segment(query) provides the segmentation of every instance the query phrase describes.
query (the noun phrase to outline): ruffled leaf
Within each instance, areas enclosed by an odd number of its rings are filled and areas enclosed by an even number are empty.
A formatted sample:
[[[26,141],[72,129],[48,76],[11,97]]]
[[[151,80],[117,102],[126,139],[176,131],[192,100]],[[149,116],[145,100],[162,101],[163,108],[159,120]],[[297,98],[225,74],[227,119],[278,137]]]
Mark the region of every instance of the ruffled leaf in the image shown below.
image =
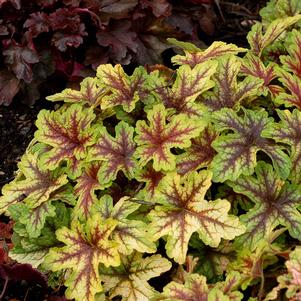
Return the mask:
[[[90,126],[95,117],[92,108],[86,109],[77,104],[74,104],[65,110],[51,111],[42,110],[39,114],[36,124],[38,128],[35,134],[35,138],[39,141],[51,147],[48,151],[42,154],[41,158],[43,167],[52,170],[58,167],[61,162],[67,162],[67,167],[68,175],[72,178],[79,176],[81,172],[80,167],[81,161],[86,157],[87,147],[93,144],[95,135]]]
[[[177,55],[172,58],[172,62],[179,65],[188,65],[192,67],[196,66],[196,65],[204,62],[208,62],[208,60],[213,59],[219,58],[225,55],[236,54],[240,52],[245,52],[246,49],[238,47],[233,44],[227,44],[223,42],[215,42],[205,50],[203,50],[190,43],[179,42],[175,39],[167,39],[170,43],[183,49],[184,51],[184,55]]]
[[[97,76],[102,84],[108,88],[110,94],[104,97],[101,105],[102,109],[104,109],[116,106],[121,105],[126,112],[131,112],[135,107],[136,102],[140,99],[140,94],[145,88],[144,86],[146,82],[147,74],[143,67],[136,68],[133,74],[130,76],[127,75],[122,68],[121,65],[117,65],[114,66],[107,64],[105,65],[100,65],[97,70]]]
[[[117,222],[111,219],[107,220],[103,222],[100,216],[97,214],[89,218],[84,227],[77,222],[74,222],[71,229],[64,227],[58,230],[56,234],[58,239],[63,242],[66,246],[59,248],[52,248],[47,256],[45,260],[45,265],[53,271],[58,271],[64,269],[71,269],[72,271],[70,275],[64,283],[67,287],[66,294],[67,298],[83,301],[94,301],[95,294],[102,291],[101,279],[99,272],[99,264],[102,263],[107,267],[112,266],[118,266],[120,262],[119,256],[117,251],[118,247],[118,243],[111,241],[109,237],[116,226]]]
[[[194,172],[183,178],[176,174],[170,173],[163,179],[162,188],[155,196],[156,202],[162,204],[157,206],[150,212],[149,216],[152,222],[150,228],[154,235],[154,239],[158,239],[163,236],[167,236],[167,241],[166,248],[168,256],[181,264],[185,262],[189,239],[194,232],[197,232],[201,240],[205,243],[213,247],[217,247],[222,238],[230,240],[244,232],[244,228],[239,222],[238,218],[227,214],[230,209],[230,203],[225,200],[220,199],[208,202],[204,198],[205,194],[211,184],[211,173],[207,171],[202,171],[198,173]]]
[[[95,194],[95,190],[100,189],[104,187],[98,180],[97,175],[101,165],[99,162],[91,162],[85,169],[82,175],[77,179],[77,183],[75,187],[75,193],[78,197],[77,204],[74,210],[77,215],[86,217],[87,219],[90,215],[92,207],[95,203],[97,199]]]
[[[280,60],[282,64],[282,66],[285,70],[293,73],[300,78],[301,78],[301,34],[298,30],[293,30],[290,37],[290,41],[286,42],[289,43],[289,47],[287,47],[287,48],[289,55],[281,56],[280,55]]]
[[[297,22],[301,19],[301,15],[295,15],[297,16],[282,18],[284,19],[278,19],[270,23],[267,28],[263,35],[263,28],[262,24],[258,22],[254,25],[249,33],[248,32],[247,38],[251,48],[252,52],[260,57],[264,48],[265,48],[278,38],[280,34],[284,32],[287,28]]]
[[[213,148],[218,152],[211,163],[211,167],[213,171],[213,178],[215,182],[223,182],[228,179],[233,180],[237,179],[241,174],[246,175],[252,174],[256,165],[256,154],[259,150],[264,152],[270,157],[277,172],[281,177],[285,178],[289,175],[291,164],[288,156],[282,151],[283,147],[276,144],[273,140],[263,137],[262,132],[271,126],[273,119],[269,118],[265,111],[258,111],[244,110],[244,114],[241,118],[232,109],[224,109],[214,114],[215,123],[217,131],[228,131],[219,137],[212,143]],[[230,129],[233,133],[227,133]]]
[[[128,197],[122,197],[113,207],[113,199],[108,195],[104,195],[95,206],[94,211],[99,212],[103,219],[113,218],[113,219],[118,221],[118,223],[112,234],[113,240],[120,242],[119,252],[126,255],[130,254],[135,250],[142,252],[152,253],[156,251],[156,245],[152,242],[152,238],[148,231],[148,226],[143,222],[139,220],[129,219],[128,216],[139,208],[141,205],[130,201]]]
[[[49,96],[45,99],[52,101],[63,101],[69,103],[77,103],[86,104],[92,107],[96,107],[101,104],[102,98],[105,95],[106,91],[105,87],[101,86],[98,78],[87,77],[81,82],[79,91],[68,88],[59,93]]]
[[[177,71],[177,75],[174,83],[170,89],[161,76],[159,78],[159,71],[151,75],[153,93],[155,94],[156,98],[164,104],[166,108],[172,108],[178,113],[183,113],[189,116],[200,116],[202,112],[200,105],[196,103],[197,97],[205,91],[213,87],[215,83],[209,79],[215,71],[217,66],[216,62],[209,61],[204,64],[199,64],[192,68],[187,65],[181,66]]]
[[[298,186],[279,179],[273,169],[271,165],[260,161],[255,168],[256,177],[252,176],[242,176],[234,182],[228,182],[235,192],[245,195],[256,204],[244,215],[240,217],[247,227],[246,233],[237,238],[237,243],[254,249],[261,240],[266,240],[275,228],[281,225],[286,227],[292,237],[298,239],[301,234],[301,214],[298,209],[301,203],[301,191]]]
[[[281,120],[280,123],[275,123],[269,128],[264,131],[264,136],[268,137],[272,137],[278,142],[282,143],[287,144],[291,147],[290,156],[291,161],[292,165],[290,176],[291,181],[296,184],[301,184],[301,113],[299,110],[295,109],[292,113],[287,110],[277,110],[279,116]]]
[[[279,94],[275,99],[275,103],[278,104],[283,104],[288,107],[292,106],[297,107],[300,111],[301,107],[301,79],[296,76],[291,74],[287,72],[282,69],[277,69],[277,74],[280,76],[279,80],[283,85],[285,87],[288,89],[289,93],[285,93],[285,92]]]
[[[166,117],[167,113],[165,107],[161,104],[159,104],[154,106],[152,110],[148,111],[147,118],[149,121],[149,126],[145,121],[139,120],[136,125],[136,129],[137,135],[135,139],[138,145],[136,152],[136,157],[140,159],[139,163],[143,166],[147,164],[150,160],[153,160],[153,166],[154,170],[158,171],[162,170],[167,171],[175,169],[176,165],[175,155],[171,154],[171,149],[176,147],[179,148],[185,148],[191,145],[190,139],[196,137],[200,133],[203,128],[202,123],[189,119],[186,115],[181,114],[170,118],[170,122],[166,125]]]
[[[52,193],[68,182],[66,175],[63,175],[56,172],[46,171],[42,170],[37,154],[26,153],[22,158],[18,166],[21,172],[20,176],[10,183],[4,186],[2,192],[3,195],[0,199],[0,212],[3,213],[7,210],[10,205],[21,202],[25,202],[30,208],[35,208],[49,200],[51,193]]]
[[[89,151],[89,157],[93,160],[99,160],[104,162],[98,173],[100,183],[104,184],[116,179],[117,173],[121,170],[129,179],[133,178],[134,173],[137,166],[137,162],[133,155],[136,148],[136,144],[133,140],[134,128],[130,126],[125,122],[121,120],[115,128],[115,137],[112,137],[107,131],[105,127],[99,128],[98,133],[99,137],[95,145],[92,146]]]
[[[241,64],[235,56],[229,56],[225,58],[220,60],[218,68],[216,73],[213,78],[216,81],[216,85],[213,92],[208,92],[204,97],[204,102],[210,109],[215,111],[221,109],[225,107],[230,108],[237,109],[242,101],[247,98],[251,98],[258,95],[261,87],[263,86],[263,81],[259,79],[252,76],[248,76],[242,81],[238,83],[237,80],[238,73],[240,72]]]
[[[251,53],[249,53],[243,58],[241,68],[241,72],[245,74],[250,75],[256,78],[261,78],[264,82],[264,86],[263,88],[265,93],[265,91],[269,92],[274,96],[275,96],[281,91],[281,87],[276,85],[270,84],[272,80],[274,80],[277,76],[276,72],[275,71],[275,64],[273,63],[269,63],[266,67],[260,58]]]
[[[101,277],[104,282],[104,291],[110,291],[110,299],[116,296],[122,296],[122,301],[149,301],[155,293],[155,289],[151,287],[147,281],[152,278],[156,277],[167,271],[171,268],[171,263],[166,259],[161,257],[161,255],[155,255],[143,258],[141,253],[135,252],[128,257],[122,256],[122,264],[117,268],[111,268],[107,269],[103,267],[101,269]]]
[[[218,135],[216,131],[211,127],[206,127],[199,137],[191,139],[191,146],[183,153],[177,156],[177,172],[180,174],[185,174],[191,171],[197,170],[204,167],[208,167],[210,163],[215,156],[216,152],[211,146],[212,142],[216,139]]]

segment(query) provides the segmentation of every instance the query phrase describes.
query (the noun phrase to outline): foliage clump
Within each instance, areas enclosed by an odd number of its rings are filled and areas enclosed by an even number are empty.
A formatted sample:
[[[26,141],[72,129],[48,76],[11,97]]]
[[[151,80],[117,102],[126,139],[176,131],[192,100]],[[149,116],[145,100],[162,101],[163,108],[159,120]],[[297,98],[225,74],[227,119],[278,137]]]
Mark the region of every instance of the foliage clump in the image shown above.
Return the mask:
[[[87,77],[81,84],[80,90],[67,89],[48,98],[48,100],[65,102],[55,111],[42,110],[38,115],[35,137],[21,160],[16,178],[4,187],[0,201],[0,210],[15,221],[11,257],[21,263],[28,263],[46,273],[52,286],[66,285],[66,298],[78,300],[146,300],[274,300],[285,294],[289,300],[299,300],[301,288],[300,248],[301,226],[301,122],[300,61],[296,59],[301,52],[300,31],[290,29],[301,20],[300,14],[272,21],[267,26],[256,22],[248,36],[250,50],[216,41],[204,51],[191,44],[171,39],[171,44],[184,50],[184,54],[177,55],[171,59],[179,67],[175,70],[159,65],[147,69],[140,67],[128,75],[120,65],[103,64],[98,67],[96,77]],[[286,45],[286,52],[274,60],[268,59],[267,50],[280,42]]]

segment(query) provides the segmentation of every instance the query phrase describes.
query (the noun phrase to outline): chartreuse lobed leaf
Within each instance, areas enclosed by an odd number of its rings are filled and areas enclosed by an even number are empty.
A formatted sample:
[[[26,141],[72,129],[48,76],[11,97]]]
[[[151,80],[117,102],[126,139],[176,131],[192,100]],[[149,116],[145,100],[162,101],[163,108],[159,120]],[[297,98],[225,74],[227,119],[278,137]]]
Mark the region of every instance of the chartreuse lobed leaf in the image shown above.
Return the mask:
[[[163,170],[164,171],[170,171],[175,169],[176,165],[176,156],[171,151],[172,148],[185,148],[191,145],[190,139],[198,136],[204,127],[204,123],[202,121],[198,122],[198,121],[189,119],[186,115],[182,114],[172,116],[167,124],[166,122],[167,114],[165,107],[161,104],[157,104],[152,109],[147,112],[147,118],[149,123],[143,120],[139,120],[136,125],[136,131],[137,135],[134,139],[138,146],[135,153],[136,158],[139,158],[139,162],[141,166],[145,166],[150,160],[153,160],[153,168],[157,171]]]
[[[143,67],[139,67],[135,69],[134,73],[130,76],[125,73],[121,65],[118,64],[113,67],[113,66],[109,64],[101,65],[97,68],[97,76],[102,84],[107,88],[110,93],[103,97],[101,104],[101,108],[104,109],[117,106],[122,106],[125,112],[130,112],[134,110],[135,104],[140,100],[141,95],[144,91],[147,78],[147,73]]]
[[[301,61],[300,63],[301,55],[301,34],[298,30],[293,30],[290,34],[288,43],[289,45],[287,48],[289,55],[284,55],[280,56],[280,60],[282,64],[282,68],[294,74],[299,78],[301,78]]]
[[[160,255],[159,254],[145,257],[143,259],[142,253],[134,252],[128,256],[121,256],[121,264],[118,268],[113,267],[107,268],[102,265],[100,269],[101,277],[104,283],[104,291],[109,291],[110,300],[116,296],[121,296],[121,301],[149,301],[155,295],[156,291],[148,282],[149,279],[160,276],[163,273],[171,269],[171,263]]]
[[[4,186],[2,190],[3,196],[0,197],[0,213],[6,212],[10,205],[22,202],[31,208],[35,208],[49,200],[51,194],[68,182],[66,175],[61,173],[42,170],[40,161],[37,153],[33,154],[29,152],[23,155],[18,165],[19,168],[20,176],[10,183]]]
[[[59,93],[46,97],[47,100],[54,101],[63,101],[69,103],[79,103],[85,105],[91,106],[92,107],[96,107],[100,105],[102,101],[103,96],[106,94],[107,90],[105,86],[101,85],[99,79],[90,77],[87,77],[81,82],[79,91],[68,88]]]
[[[213,126],[207,126],[201,133],[198,137],[191,140],[191,146],[185,150],[185,152],[177,156],[177,172],[180,174],[185,174],[191,171],[197,170],[201,168],[209,166],[216,153],[212,146],[212,142],[217,138],[218,134],[215,130]]]
[[[264,84],[264,86],[260,88],[262,89],[262,94],[266,95],[268,91],[273,96],[275,96],[282,91],[281,86],[277,85],[271,83],[277,76],[275,68],[276,64],[272,62],[270,62],[266,67],[265,65],[261,59],[257,56],[250,52],[242,59],[241,64],[241,72],[245,74],[253,76],[253,78],[259,78],[263,80]]]
[[[87,164],[81,176],[77,178],[77,183],[74,188],[75,189],[75,193],[78,197],[77,203],[74,210],[77,216],[81,217],[82,216],[86,218],[90,216],[93,204],[95,204],[97,200],[96,194],[94,190],[103,189],[105,186],[99,182],[97,177],[99,170],[101,166],[101,162],[95,161]]]
[[[142,221],[128,218],[129,215],[137,210],[141,205],[137,203],[131,202],[129,197],[122,197],[114,206],[112,197],[108,195],[103,195],[100,199],[94,206],[94,211],[101,214],[102,219],[114,218],[118,223],[112,233],[113,240],[120,242],[119,249],[118,249],[120,253],[127,255],[131,254],[135,250],[141,252],[154,253],[156,250],[156,246],[153,241],[152,237],[148,231],[148,225]]]
[[[192,67],[196,66],[198,64],[205,62],[207,63],[210,59],[216,59],[226,55],[234,54],[235,55],[240,52],[244,52],[248,49],[240,48],[233,44],[229,44],[222,42],[213,42],[207,49],[203,50],[197,47],[190,43],[186,42],[181,42],[174,39],[167,39],[170,43],[184,50],[184,55],[178,55],[174,56],[171,60],[174,64],[181,65],[188,65]]]
[[[235,181],[226,183],[232,187],[234,191],[247,196],[256,205],[245,214],[240,217],[247,228],[245,233],[236,239],[237,244],[254,249],[259,242],[267,239],[272,232],[274,230],[281,225],[287,228],[291,236],[297,239],[301,236],[301,214],[298,209],[301,203],[301,188],[297,185],[291,184],[287,181],[281,180],[274,171],[270,164],[260,161],[255,168],[255,176],[241,176]]]
[[[39,114],[36,124],[38,129],[35,134],[36,139],[50,147],[50,149],[46,152],[42,153],[41,158],[41,165],[46,169],[53,170],[59,166],[61,162],[67,162],[67,170],[69,177],[74,178],[80,175],[82,162],[87,154],[87,147],[93,144],[95,139],[95,135],[93,130],[90,126],[95,117],[95,115],[92,108],[84,108],[78,104],[74,104],[64,110],[50,111],[42,110]]]
[[[149,217],[151,221],[150,230],[154,236],[154,239],[158,239],[163,236],[167,236],[166,252],[168,256],[181,264],[185,262],[188,247],[188,243],[192,234],[196,231],[200,238],[204,243],[213,247],[217,247],[222,238],[230,240],[246,231],[244,227],[239,221],[238,218],[227,214],[230,209],[230,203],[225,200],[220,199],[208,202],[204,198],[207,191],[211,184],[211,172],[205,171],[191,173],[186,177],[182,177],[175,173],[170,173],[163,179],[162,188],[156,193],[154,199],[159,204],[150,212]]]
[[[248,33],[247,38],[252,52],[256,55],[260,57],[262,52],[265,48],[276,40],[288,27],[301,20],[301,15],[295,15],[297,16],[288,17],[280,19],[277,19],[271,22],[267,27],[264,34],[263,31],[263,27],[262,23],[257,22],[252,28],[250,32]]]
[[[288,72],[282,69],[277,68],[277,73],[279,77],[278,81],[279,80],[288,91],[290,93],[284,92],[280,93],[275,99],[275,103],[278,104],[283,104],[287,107],[291,107],[293,106],[299,109],[300,111],[301,107],[301,79],[295,75]]]
[[[168,87],[168,84],[158,71],[152,73],[150,77],[151,87],[156,98],[157,99],[164,104],[167,109],[174,109],[177,114],[181,113],[186,114],[191,117],[200,117],[202,114],[202,106],[196,102],[197,97],[214,86],[214,82],[210,78],[216,70],[217,62],[209,61],[202,64],[198,64],[192,68],[188,65],[180,66],[176,73],[176,77],[172,87]]]
[[[271,124],[271,127],[266,129],[263,134],[267,137],[271,137],[278,142],[286,144],[290,146],[290,157],[292,164],[290,175],[290,180],[295,184],[301,184],[301,112],[295,108],[291,113],[289,110],[276,110],[281,120],[279,123]]]
[[[273,124],[273,119],[268,117],[267,111],[255,111],[244,109],[243,116],[239,116],[236,112],[230,109],[223,109],[218,112],[214,113],[213,117],[216,129],[222,133],[212,144],[213,148],[217,151],[217,155],[213,159],[211,163],[211,168],[213,172],[213,180],[216,182],[223,182],[226,180],[235,180],[241,175],[252,175],[257,162],[256,153],[261,151],[268,155],[272,161],[276,172],[283,178],[287,178],[290,172],[291,164],[288,155],[282,150],[283,146],[276,144],[272,139],[264,138],[262,132]]]
[[[208,106],[211,111],[215,111],[221,109],[225,107],[229,108],[238,109],[240,104],[244,99],[249,98],[255,97],[259,95],[260,89],[263,85],[263,81],[261,79],[250,76],[246,77],[243,81],[238,82],[238,74],[241,68],[241,64],[237,57],[233,56],[227,56],[220,59],[218,68],[216,73],[213,78],[215,80],[216,84],[213,91],[209,92],[204,95],[204,103]]]
[[[67,298],[84,301],[94,301],[95,294],[102,291],[101,280],[99,270],[100,263],[103,263],[106,267],[113,266],[118,266],[120,262],[118,251],[118,243],[110,239],[111,234],[117,225],[117,221],[111,219],[103,220],[99,214],[95,214],[87,219],[85,226],[76,221],[73,221],[71,229],[64,227],[58,230],[56,234],[58,239],[66,245],[63,247],[51,249],[45,260],[45,266],[54,271],[58,271],[64,269],[71,269],[71,273],[65,281],[65,285],[67,286],[66,295]]]
[[[138,166],[138,162],[134,156],[136,145],[133,138],[134,132],[134,128],[129,125],[125,122],[121,120],[115,128],[115,137],[112,137],[107,131],[105,127],[101,127],[98,132],[99,137],[94,145],[90,148],[88,157],[92,160],[104,161],[98,172],[99,183],[104,184],[108,183],[116,179],[117,173],[122,170],[128,179],[133,179],[135,171]]]

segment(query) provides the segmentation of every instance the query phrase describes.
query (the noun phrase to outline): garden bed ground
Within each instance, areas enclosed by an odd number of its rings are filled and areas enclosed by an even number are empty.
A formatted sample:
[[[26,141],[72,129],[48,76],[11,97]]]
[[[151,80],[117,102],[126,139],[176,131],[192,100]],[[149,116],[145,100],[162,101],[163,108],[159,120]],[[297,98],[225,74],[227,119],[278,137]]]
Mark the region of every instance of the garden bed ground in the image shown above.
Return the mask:
[[[36,105],[30,107],[21,103],[21,99],[17,99],[8,107],[0,106],[0,189],[5,184],[13,179],[17,167],[17,163],[31,140],[35,131],[35,127],[34,122],[39,111],[43,108],[48,108],[52,106],[45,101],[38,101]],[[206,35],[199,37],[207,44],[217,40],[234,43],[240,46],[247,46],[246,35],[254,21],[259,19],[258,11],[265,5],[267,1],[255,1],[251,0],[239,1],[222,1],[217,0],[214,2],[219,3],[220,11],[216,5],[213,16],[208,15],[207,18],[214,18],[213,23],[217,25],[209,30],[213,30],[211,35]],[[47,297],[48,292],[33,286],[11,283],[8,287],[7,291],[3,300],[32,300],[67,300],[63,298],[51,297]],[[203,22],[211,24],[212,20],[204,18]]]

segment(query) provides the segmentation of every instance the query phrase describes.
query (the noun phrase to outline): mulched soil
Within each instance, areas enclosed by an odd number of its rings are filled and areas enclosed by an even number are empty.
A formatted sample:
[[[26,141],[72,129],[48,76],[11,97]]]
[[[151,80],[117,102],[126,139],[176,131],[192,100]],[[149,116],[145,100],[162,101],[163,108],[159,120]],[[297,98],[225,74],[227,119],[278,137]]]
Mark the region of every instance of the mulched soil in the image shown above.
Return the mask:
[[[20,99],[15,101],[8,107],[0,107],[0,190],[4,184],[12,180],[17,169],[17,163],[24,152],[27,146],[32,139],[36,129],[35,124],[36,117],[39,111],[44,108],[50,108],[54,106],[43,100],[38,101],[37,104],[31,107],[22,104]],[[247,46],[246,35],[254,21],[259,20],[258,11],[266,4],[267,0],[255,1],[254,0],[228,1],[217,0],[214,2],[219,3],[220,11],[216,5],[212,15],[206,18],[214,18],[214,27],[208,28],[207,33],[202,33],[200,38],[206,43],[209,44],[217,40],[234,43],[240,46]],[[36,301],[47,300],[67,300],[60,297],[50,297],[48,293],[33,285],[30,286],[23,283],[13,283],[8,286],[6,295],[3,300],[17,301],[20,300]],[[212,23],[210,19],[204,22]],[[0,281],[0,292],[2,286]],[[1,217],[0,219],[5,220],[5,218]]]

